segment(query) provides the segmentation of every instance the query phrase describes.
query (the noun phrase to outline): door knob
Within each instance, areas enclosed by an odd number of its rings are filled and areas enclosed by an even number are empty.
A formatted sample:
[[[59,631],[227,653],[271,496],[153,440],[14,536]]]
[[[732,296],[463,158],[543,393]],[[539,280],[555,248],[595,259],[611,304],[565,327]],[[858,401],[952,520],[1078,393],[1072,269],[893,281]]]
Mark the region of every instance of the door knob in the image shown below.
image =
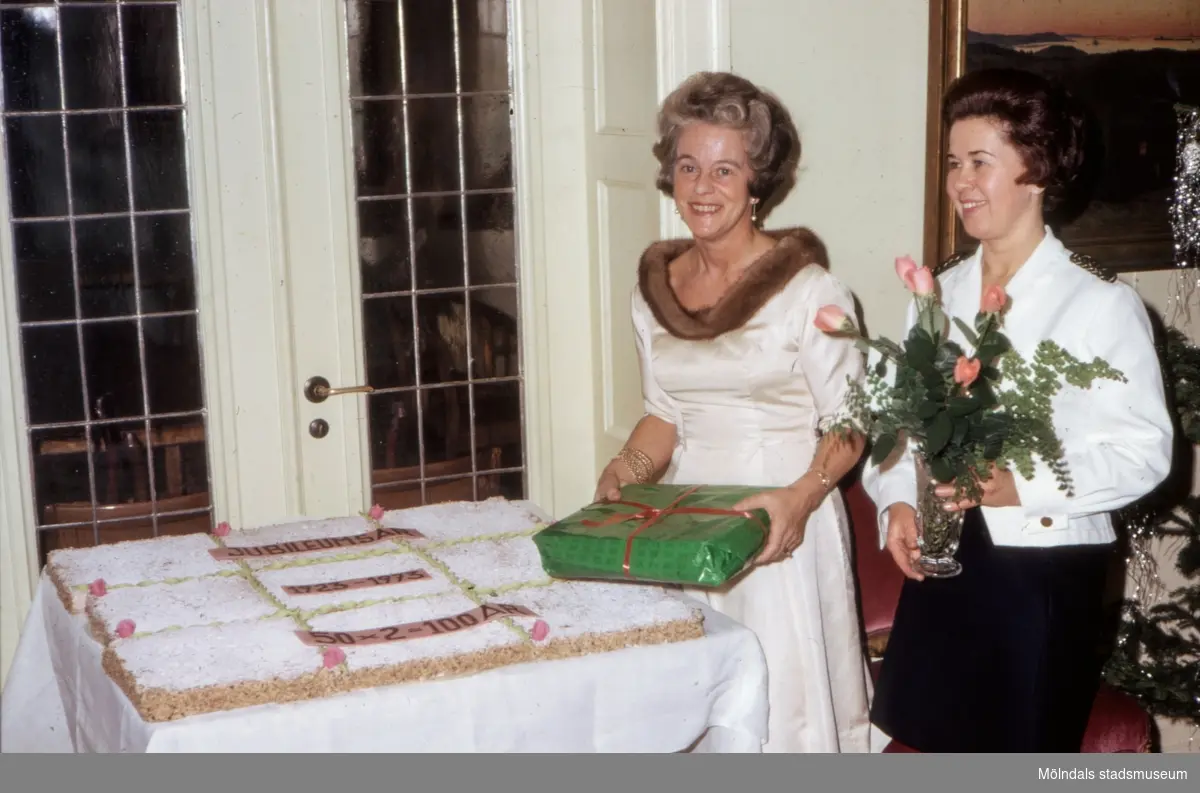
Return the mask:
[[[320,376],[314,376],[307,381],[304,388],[304,395],[310,402],[319,403],[332,396],[359,393],[371,393],[375,390],[369,385],[335,388],[331,387],[327,379]]]

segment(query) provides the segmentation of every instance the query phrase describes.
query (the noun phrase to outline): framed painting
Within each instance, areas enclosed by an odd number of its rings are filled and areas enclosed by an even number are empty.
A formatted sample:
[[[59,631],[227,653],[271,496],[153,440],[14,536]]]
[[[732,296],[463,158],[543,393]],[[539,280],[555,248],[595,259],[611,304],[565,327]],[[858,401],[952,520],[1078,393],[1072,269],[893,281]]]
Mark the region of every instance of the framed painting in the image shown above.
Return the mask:
[[[975,241],[966,236],[944,191],[946,133],[940,119],[940,99],[947,85],[963,73],[981,68],[1010,67],[1039,73],[1061,83],[1081,102],[1088,116],[1087,162],[1072,195],[1048,222],[1070,250],[1093,256],[1101,265],[1118,272],[1173,268],[1174,264],[1169,210],[1174,184],[1177,136],[1176,103],[1200,104],[1200,1],[1184,0],[931,0],[928,151],[926,197],[925,261],[933,263],[975,247]]]

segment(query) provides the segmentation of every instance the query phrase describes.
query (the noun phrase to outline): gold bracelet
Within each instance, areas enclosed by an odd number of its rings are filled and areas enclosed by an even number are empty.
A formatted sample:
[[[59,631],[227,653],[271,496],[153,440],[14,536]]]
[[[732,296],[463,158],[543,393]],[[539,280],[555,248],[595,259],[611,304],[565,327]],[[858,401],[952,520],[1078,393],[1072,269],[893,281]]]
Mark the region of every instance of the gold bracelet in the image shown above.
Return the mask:
[[[627,447],[622,449],[614,459],[623,463],[628,467],[634,478],[634,483],[641,484],[649,481],[655,471],[655,467],[650,457],[640,450]]]
[[[813,468],[808,471],[809,474],[814,474],[818,477],[823,489],[827,492],[831,491],[833,486],[832,481],[826,472],[821,468]]]

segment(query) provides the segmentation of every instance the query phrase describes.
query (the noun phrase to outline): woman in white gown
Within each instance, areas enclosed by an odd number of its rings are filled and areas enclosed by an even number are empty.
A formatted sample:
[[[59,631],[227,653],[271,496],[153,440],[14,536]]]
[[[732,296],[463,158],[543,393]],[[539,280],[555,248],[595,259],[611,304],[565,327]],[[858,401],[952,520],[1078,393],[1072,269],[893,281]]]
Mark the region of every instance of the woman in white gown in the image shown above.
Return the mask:
[[[772,529],[754,568],[721,590],[688,590],[755,632],[767,659],[769,706],[767,752],[868,752],[869,677],[862,647],[853,580],[848,521],[835,483],[858,462],[862,441],[820,434],[821,424],[838,414],[849,380],[863,377],[863,360],[852,342],[820,332],[813,324],[818,308],[832,303],[853,317],[851,293],[826,270],[823,244],[806,228],[764,232],[756,226],[757,206],[772,197],[794,171],[800,145],[793,124],[778,100],[743,79],[726,74],[701,73],[689,79],[666,100],[659,117],[659,187],[673,198],[694,239],[656,242],[642,256],[632,307],[647,411],[619,455],[604,469],[596,499],[616,499],[621,485],[656,479],[666,483],[751,485],[772,488],[737,507],[767,509]]]

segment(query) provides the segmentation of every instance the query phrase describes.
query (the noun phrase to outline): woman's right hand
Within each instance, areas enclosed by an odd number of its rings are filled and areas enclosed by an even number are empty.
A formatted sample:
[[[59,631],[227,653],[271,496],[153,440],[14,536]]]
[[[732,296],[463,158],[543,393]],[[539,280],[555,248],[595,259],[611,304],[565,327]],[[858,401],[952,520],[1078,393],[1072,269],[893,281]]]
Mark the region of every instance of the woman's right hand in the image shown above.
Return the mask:
[[[607,466],[602,473],[596,488],[593,502],[616,501],[620,499],[620,487],[631,482],[623,481],[617,470],[618,463],[614,462]]]
[[[888,528],[886,544],[897,566],[906,577],[921,582],[925,576],[914,568],[913,564],[921,555],[918,543],[918,534],[915,510],[910,505],[903,503],[894,503],[888,509]]]

